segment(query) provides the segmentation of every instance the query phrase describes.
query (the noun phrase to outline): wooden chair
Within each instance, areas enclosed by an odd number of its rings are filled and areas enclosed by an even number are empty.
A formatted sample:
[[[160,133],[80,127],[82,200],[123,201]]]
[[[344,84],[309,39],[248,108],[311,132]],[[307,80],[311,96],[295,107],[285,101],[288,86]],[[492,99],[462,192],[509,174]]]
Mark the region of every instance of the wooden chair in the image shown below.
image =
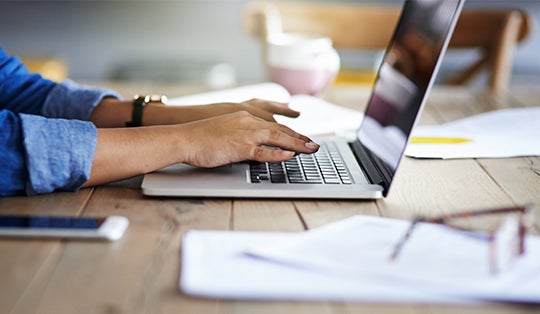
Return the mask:
[[[243,25],[247,32],[261,39],[264,54],[266,54],[266,39],[272,34],[281,32],[302,33],[331,37],[335,48],[342,49],[382,50],[387,46],[400,13],[400,6],[323,3],[289,2],[257,2],[250,3],[246,6],[243,17]],[[489,87],[493,92],[508,88],[512,71],[514,51],[518,43],[527,37],[531,29],[532,22],[529,15],[517,9],[499,10],[478,10],[463,10],[450,45],[450,49],[476,49],[480,55],[479,59],[474,61],[460,73],[449,80],[448,84],[465,84],[487,68],[489,75]]]

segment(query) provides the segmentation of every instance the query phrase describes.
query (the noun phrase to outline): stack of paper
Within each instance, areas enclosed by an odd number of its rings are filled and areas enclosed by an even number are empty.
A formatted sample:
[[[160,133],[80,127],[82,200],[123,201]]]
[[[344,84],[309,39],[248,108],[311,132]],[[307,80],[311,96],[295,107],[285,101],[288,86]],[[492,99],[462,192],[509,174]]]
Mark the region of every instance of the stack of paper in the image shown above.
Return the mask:
[[[490,272],[488,251],[489,245],[485,237],[457,231],[440,225],[420,224],[405,246],[399,258],[392,263],[389,258],[396,243],[408,227],[408,222],[375,217],[358,216],[303,233],[265,233],[209,231],[190,231],[184,237],[182,255],[182,273],[180,279],[180,288],[186,293],[199,296],[242,299],[342,300],[380,302],[424,302],[437,303],[474,302],[490,300],[531,302],[540,303],[540,237],[527,236],[526,254],[520,257],[510,270],[496,274]]]

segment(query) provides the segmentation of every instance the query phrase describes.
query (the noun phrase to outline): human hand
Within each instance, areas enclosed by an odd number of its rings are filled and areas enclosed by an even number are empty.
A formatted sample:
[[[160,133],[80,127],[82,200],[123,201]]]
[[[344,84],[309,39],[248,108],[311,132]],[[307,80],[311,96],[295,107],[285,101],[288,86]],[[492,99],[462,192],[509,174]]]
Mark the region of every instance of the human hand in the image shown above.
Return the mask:
[[[252,99],[239,103],[227,103],[211,105],[214,109],[222,105],[228,109],[230,114],[232,112],[242,111],[246,111],[255,116],[263,119],[269,121],[275,122],[273,115],[277,114],[289,117],[295,118],[299,116],[301,113],[290,108],[287,103],[276,102],[260,99]]]
[[[160,125],[185,123],[209,118],[232,113],[241,111],[245,111],[256,117],[269,121],[275,122],[274,115],[277,114],[289,117],[297,117],[300,113],[288,107],[287,103],[283,103],[258,99],[253,99],[239,103],[217,103],[205,105],[191,106],[165,106],[157,104],[152,104],[146,107],[143,117],[143,125]]]
[[[320,146],[311,141],[308,137],[299,134],[285,126],[259,118],[245,111],[237,112],[216,117],[175,126],[178,130],[179,140],[178,150],[179,154],[179,162],[201,167],[213,167],[246,160],[254,160],[264,162],[278,162],[288,160],[293,157],[295,153],[315,153]],[[274,146],[282,149],[272,149],[264,146]]]
[[[245,111],[240,111],[207,119],[182,124],[154,126],[135,128],[98,128],[97,142],[89,179],[84,186],[91,186],[119,180],[150,172],[177,163],[185,163],[201,167],[213,167],[246,160],[254,160],[264,162],[278,162],[287,160],[293,157],[295,153],[314,153],[319,149],[319,145],[315,144],[307,137],[299,134],[285,126],[259,118]],[[267,146],[278,147],[273,149]]]

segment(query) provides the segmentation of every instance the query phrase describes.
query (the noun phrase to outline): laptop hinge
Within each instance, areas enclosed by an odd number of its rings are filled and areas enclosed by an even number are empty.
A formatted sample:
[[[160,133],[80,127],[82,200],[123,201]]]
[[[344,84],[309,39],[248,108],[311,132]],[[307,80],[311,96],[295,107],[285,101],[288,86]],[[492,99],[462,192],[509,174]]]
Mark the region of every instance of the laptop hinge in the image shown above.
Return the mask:
[[[383,196],[387,195],[392,178],[392,171],[390,170],[388,165],[375,155],[368,149],[359,141],[353,141],[355,142],[349,143],[359,164],[368,178],[371,183],[379,185],[383,187]]]

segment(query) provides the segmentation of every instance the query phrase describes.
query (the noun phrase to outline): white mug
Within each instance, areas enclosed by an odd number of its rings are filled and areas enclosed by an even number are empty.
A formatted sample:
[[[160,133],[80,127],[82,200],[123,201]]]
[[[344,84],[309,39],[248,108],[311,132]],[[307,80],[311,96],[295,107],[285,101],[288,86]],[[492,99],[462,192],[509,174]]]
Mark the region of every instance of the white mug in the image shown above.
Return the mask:
[[[268,65],[270,80],[282,85],[292,94],[307,94],[316,96],[321,95],[324,90],[333,82],[340,68],[340,59],[338,54],[332,46],[332,41],[326,37],[313,36],[301,34],[294,34],[281,33],[272,35],[268,39]]]

